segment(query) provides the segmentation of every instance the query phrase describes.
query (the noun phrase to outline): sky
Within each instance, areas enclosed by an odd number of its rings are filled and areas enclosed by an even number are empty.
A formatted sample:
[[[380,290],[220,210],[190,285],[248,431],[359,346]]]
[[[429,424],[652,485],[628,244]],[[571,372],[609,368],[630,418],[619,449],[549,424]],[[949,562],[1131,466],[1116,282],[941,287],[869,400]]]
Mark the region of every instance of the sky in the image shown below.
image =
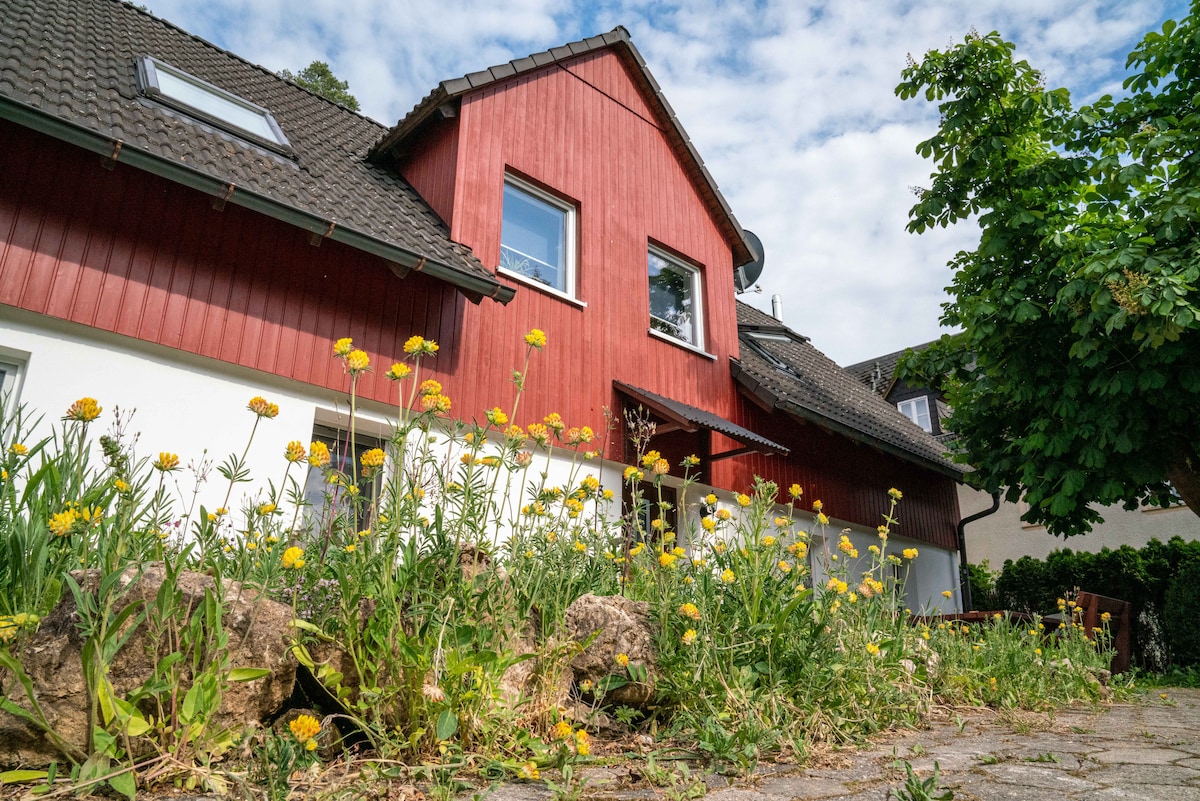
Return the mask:
[[[1186,0],[812,0],[512,0],[142,0],[153,13],[268,69],[298,71],[314,60],[326,61],[359,100],[364,114],[390,126],[440,82],[624,25],[741,223],[761,237],[766,255],[760,293],[749,291],[740,298],[769,312],[772,294],[781,295],[784,321],[843,366],[935,339],[951,273],[947,263],[957,251],[974,247],[979,231],[971,222],[914,236],[904,230],[916,187],[927,185],[931,167],[914,153],[916,145],[937,131],[937,107],[923,100],[901,101],[893,94],[907,59],[960,41],[971,31],[999,31],[1029,63],[1043,72],[1048,87],[1068,87],[1076,105],[1121,90],[1126,55],[1145,33],[1187,13]]]

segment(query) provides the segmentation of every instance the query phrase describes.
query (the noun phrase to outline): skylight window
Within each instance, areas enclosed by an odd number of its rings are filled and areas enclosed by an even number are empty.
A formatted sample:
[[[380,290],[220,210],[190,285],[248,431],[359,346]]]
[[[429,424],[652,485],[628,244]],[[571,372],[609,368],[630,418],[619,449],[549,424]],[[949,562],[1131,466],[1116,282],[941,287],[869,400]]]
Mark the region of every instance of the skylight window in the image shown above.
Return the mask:
[[[155,58],[147,56],[138,60],[138,75],[142,90],[147,95],[192,116],[260,144],[290,152],[290,144],[269,111]]]

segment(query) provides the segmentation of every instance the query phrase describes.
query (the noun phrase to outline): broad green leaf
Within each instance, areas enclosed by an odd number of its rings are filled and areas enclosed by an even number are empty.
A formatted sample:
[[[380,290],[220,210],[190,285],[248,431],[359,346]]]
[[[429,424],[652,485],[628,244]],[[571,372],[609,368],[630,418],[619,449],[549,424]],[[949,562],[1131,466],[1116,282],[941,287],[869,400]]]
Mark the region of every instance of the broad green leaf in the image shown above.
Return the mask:
[[[48,778],[49,774],[48,771],[40,770],[19,770],[0,771],[0,784],[17,784],[38,781]]]
[[[233,669],[227,674],[227,679],[232,682],[244,682],[256,680],[271,675],[271,670],[266,668],[256,668],[242,667]]]

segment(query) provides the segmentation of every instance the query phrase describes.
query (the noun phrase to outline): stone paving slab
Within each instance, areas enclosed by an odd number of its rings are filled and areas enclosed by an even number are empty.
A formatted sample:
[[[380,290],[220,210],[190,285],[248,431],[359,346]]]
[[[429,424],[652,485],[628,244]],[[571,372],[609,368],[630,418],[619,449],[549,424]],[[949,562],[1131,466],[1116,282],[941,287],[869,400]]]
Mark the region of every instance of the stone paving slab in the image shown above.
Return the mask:
[[[904,784],[903,760],[907,760],[922,779],[932,773],[935,763],[940,768],[941,786],[951,790],[959,801],[1200,801],[1200,690],[1172,690],[1165,701],[1154,695],[1139,703],[1096,708],[1075,708],[1013,729],[992,713],[969,710],[952,723],[941,722],[925,730],[890,733],[863,750],[837,754],[839,767],[764,766],[753,775],[726,783],[721,777],[705,777],[708,801],[879,801]],[[679,797],[666,788],[619,788],[600,785],[585,788],[583,799],[622,801]],[[541,801],[549,796],[544,786],[506,785],[488,797],[492,801]]]

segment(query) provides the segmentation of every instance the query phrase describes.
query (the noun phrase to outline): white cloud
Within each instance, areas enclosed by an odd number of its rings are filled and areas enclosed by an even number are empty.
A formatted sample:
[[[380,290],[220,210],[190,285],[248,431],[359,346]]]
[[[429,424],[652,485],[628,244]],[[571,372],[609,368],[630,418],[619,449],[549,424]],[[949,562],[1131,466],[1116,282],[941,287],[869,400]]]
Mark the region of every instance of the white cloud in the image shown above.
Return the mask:
[[[760,234],[768,254],[762,294],[744,297],[764,309],[775,291],[783,295],[786,320],[839,362],[848,364],[934,338],[949,275],[946,260],[978,236],[971,225],[911,237],[904,231],[913,186],[926,183],[930,168],[913,154],[914,145],[936,129],[937,110],[924,102],[902,103],[892,95],[907,55],[959,41],[972,26],[982,33],[998,29],[1054,86],[1069,85],[1078,103],[1119,89],[1126,54],[1143,32],[1187,11],[1184,0],[973,0],[911,0],[907,2],[786,0],[601,0],[516,0],[502,4],[475,0],[385,2],[381,0],[254,0],[145,0],[153,10],[184,28],[271,69],[299,69],[314,59],[324,60],[349,84],[368,115],[388,124],[396,121],[439,82],[625,24],[743,225]]]

